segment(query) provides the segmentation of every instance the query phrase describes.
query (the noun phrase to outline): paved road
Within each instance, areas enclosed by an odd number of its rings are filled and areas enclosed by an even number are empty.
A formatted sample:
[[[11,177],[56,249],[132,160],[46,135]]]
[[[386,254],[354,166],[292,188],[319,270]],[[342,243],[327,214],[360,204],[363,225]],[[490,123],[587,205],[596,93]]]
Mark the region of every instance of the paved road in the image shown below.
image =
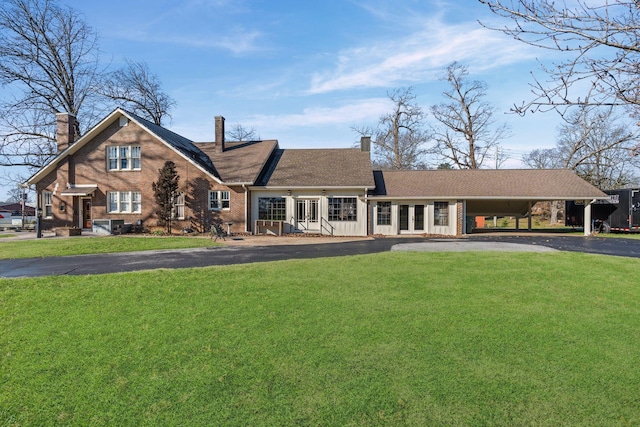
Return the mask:
[[[429,246],[438,245],[440,250],[446,251],[451,241],[431,240],[420,238],[382,238],[339,243],[296,245],[241,247],[236,246],[179,250],[171,250],[125,253],[10,260],[0,260],[0,277],[32,277],[50,275],[79,275],[109,273],[161,268],[185,268],[307,258],[354,255],[389,251],[396,244],[422,243]],[[469,237],[468,241],[489,243],[493,245],[501,243],[544,246],[553,249],[632,257],[640,257],[640,240],[624,239],[586,238],[578,236],[542,236],[477,235]],[[516,246],[504,245],[504,250],[513,250]]]

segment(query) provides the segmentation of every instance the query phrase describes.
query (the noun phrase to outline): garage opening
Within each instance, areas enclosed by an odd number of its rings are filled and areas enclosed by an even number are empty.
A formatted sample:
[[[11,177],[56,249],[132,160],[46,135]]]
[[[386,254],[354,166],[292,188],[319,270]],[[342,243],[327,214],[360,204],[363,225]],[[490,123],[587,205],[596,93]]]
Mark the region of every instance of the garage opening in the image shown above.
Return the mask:
[[[565,200],[559,200],[497,200],[466,200],[466,229],[468,234],[477,233],[508,232],[521,232],[562,233],[578,231],[575,227],[565,226]]]

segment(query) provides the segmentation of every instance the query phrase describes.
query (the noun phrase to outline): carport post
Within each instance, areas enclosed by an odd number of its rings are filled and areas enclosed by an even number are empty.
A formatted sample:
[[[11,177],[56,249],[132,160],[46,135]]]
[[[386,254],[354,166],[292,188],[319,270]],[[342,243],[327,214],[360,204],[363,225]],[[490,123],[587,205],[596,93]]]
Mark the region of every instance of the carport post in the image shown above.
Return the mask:
[[[584,235],[589,237],[592,233],[591,222],[591,205],[592,201],[588,200],[584,200]]]
[[[527,213],[528,219],[528,231],[531,232],[532,230],[532,203],[530,200],[528,203],[528,215]]]

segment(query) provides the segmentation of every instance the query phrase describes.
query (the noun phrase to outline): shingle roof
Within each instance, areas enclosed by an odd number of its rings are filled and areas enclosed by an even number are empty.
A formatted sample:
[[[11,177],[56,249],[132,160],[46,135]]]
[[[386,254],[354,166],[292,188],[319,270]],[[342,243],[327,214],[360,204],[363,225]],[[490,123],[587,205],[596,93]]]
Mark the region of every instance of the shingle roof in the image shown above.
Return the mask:
[[[249,183],[254,184],[272,152],[278,145],[277,140],[266,140],[264,141],[240,142],[225,142],[225,150],[221,153],[215,152],[214,144],[209,142],[205,143],[195,143],[195,145],[211,159],[217,170],[222,181],[228,183]]]
[[[362,188],[374,188],[374,183],[369,152],[364,152],[359,149],[280,149],[274,159],[275,164],[267,173],[260,184],[272,187],[339,187]]]
[[[210,158],[190,140],[165,128],[138,116],[128,111],[123,110],[141,125],[177,150],[197,163],[203,168],[214,175],[219,177],[219,174]]]
[[[551,200],[564,200],[607,197],[604,193],[569,170],[559,169],[546,170],[532,169],[512,169],[488,170],[435,170],[413,171],[374,171],[376,187],[373,196],[399,197],[452,198],[471,198],[502,199],[509,198]]]

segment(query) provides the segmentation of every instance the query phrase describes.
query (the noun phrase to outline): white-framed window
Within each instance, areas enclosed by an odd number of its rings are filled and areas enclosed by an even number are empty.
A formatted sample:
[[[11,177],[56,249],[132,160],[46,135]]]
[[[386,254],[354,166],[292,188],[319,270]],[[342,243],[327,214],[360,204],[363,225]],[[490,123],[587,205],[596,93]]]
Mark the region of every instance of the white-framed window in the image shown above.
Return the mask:
[[[357,198],[353,197],[330,197],[328,200],[329,209],[328,216],[328,221],[357,221]]]
[[[260,197],[258,200],[258,219],[261,220],[282,221],[286,221],[286,201],[284,197]]]
[[[209,191],[209,210],[228,210],[230,207],[230,191]]]
[[[132,212],[136,212],[137,213],[141,212],[141,206],[142,202],[141,197],[141,192],[131,192],[132,198],[131,196],[132,204]]]
[[[113,192],[108,192],[108,213],[141,213],[141,192],[137,191],[115,191]]]
[[[107,149],[107,167],[109,171],[128,170],[141,170],[141,146],[109,146]]]
[[[42,201],[44,218],[52,218],[52,192],[48,191],[43,191],[42,196]]]
[[[449,226],[449,202],[434,202],[434,225],[439,226]]]
[[[391,201],[382,201],[377,203],[377,225],[391,225]]]
[[[184,193],[179,193],[174,199],[174,206],[172,215],[174,219],[178,219],[180,220],[185,218],[185,197]]]

